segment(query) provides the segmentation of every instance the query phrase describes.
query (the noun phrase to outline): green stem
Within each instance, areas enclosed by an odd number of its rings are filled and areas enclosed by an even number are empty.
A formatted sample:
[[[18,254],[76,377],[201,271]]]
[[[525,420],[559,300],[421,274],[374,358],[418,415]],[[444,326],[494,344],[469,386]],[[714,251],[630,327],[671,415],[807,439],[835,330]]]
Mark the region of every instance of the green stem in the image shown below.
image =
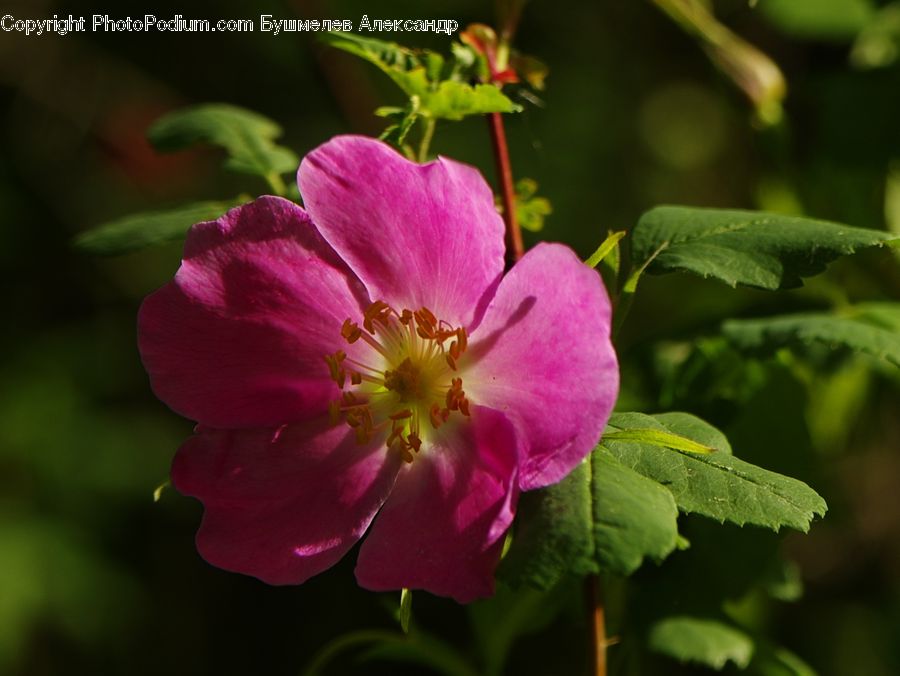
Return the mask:
[[[650,264],[662,251],[668,247],[669,243],[667,240],[661,244],[648,258],[639,268],[631,272],[618,295],[614,308],[612,334],[613,340],[615,341],[619,333],[630,310],[639,280],[646,269]]]
[[[401,635],[385,631],[370,630],[356,632],[336,639],[319,652],[315,658],[307,667],[304,672],[304,676],[317,676],[326,665],[332,661],[335,657],[349,648],[374,643],[404,643],[407,639]]]
[[[589,267],[594,268],[605,259],[616,246],[621,239],[625,236],[626,231],[619,231],[610,234],[591,256],[584,263]]]
[[[418,151],[418,161],[421,163],[427,162],[430,145],[434,134],[436,123],[436,119],[427,116],[424,121],[424,125],[423,132]]]

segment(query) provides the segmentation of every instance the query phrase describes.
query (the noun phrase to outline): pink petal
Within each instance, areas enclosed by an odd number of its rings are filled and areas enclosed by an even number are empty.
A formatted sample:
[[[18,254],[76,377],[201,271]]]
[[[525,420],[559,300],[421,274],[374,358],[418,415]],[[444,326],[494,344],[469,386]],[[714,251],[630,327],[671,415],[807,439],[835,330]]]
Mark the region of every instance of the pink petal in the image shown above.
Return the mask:
[[[202,430],[183,445],[173,461],[172,480],[179,492],[199,498],[205,505],[205,514],[197,536],[198,551],[209,563],[228,570],[254,576],[270,584],[298,584],[336,563],[360,538],[389,493],[402,462],[398,454],[387,451],[382,440],[365,447],[359,446],[347,425],[330,427],[317,420],[278,429],[242,430]]]
[[[230,211],[217,221],[198,224],[188,233],[182,265],[172,281],[144,300],[138,320],[140,352],[156,395],[183,416],[219,428],[270,426],[306,419],[322,413],[338,392],[323,357],[340,349],[349,350],[339,331],[345,318],[358,317],[368,301],[361,283],[323,240],[304,211],[293,203],[277,197],[265,197]]]
[[[554,244],[540,244],[525,255],[503,279],[466,353],[467,370],[462,374],[465,391],[472,402],[504,412],[514,424],[521,443],[519,487],[526,490],[555,483],[569,473],[596,444],[616,401],[619,380],[616,354],[610,340],[611,305],[599,275],[581,262],[569,248]]]
[[[391,495],[362,545],[356,570],[357,580],[362,587],[378,591],[406,588],[422,589],[466,603],[493,593],[493,572],[498,562],[504,534],[513,519],[517,495],[515,471],[515,438],[512,426],[501,413],[473,406],[471,419],[452,422],[442,427],[434,440],[424,445],[419,455],[401,471]]]
[[[504,226],[494,206],[493,193],[476,169],[444,158],[422,165],[409,161],[383,143],[365,137],[345,136],[333,139],[305,156],[297,177],[306,206],[322,234],[365,284],[373,300],[381,299],[398,309],[426,307],[453,326],[476,324],[503,270]]]

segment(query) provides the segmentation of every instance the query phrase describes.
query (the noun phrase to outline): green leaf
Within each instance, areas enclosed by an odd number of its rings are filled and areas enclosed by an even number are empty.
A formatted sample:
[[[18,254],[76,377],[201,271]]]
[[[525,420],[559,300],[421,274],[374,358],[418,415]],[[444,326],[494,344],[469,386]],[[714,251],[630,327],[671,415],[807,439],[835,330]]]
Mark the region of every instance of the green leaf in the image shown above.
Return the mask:
[[[652,626],[648,639],[650,649],[682,662],[692,662],[702,664],[720,670],[730,661],[743,670],[749,664],[754,652],[754,643],[748,635],[734,627],[718,620],[685,616],[676,616],[663,619]]]
[[[521,227],[532,232],[537,232],[543,229],[545,218],[552,213],[552,205],[548,199],[537,195],[538,183],[532,179],[528,178],[522,178],[515,183],[515,206],[518,222]]]
[[[257,113],[238,107],[226,104],[203,104],[175,111],[164,116],[155,122],[148,131],[148,139],[159,151],[177,151],[198,143],[206,143],[222,147],[229,154],[225,166],[234,171],[262,176],[270,181],[281,174],[295,171],[300,161],[293,151],[272,142],[282,134],[280,126],[271,120]]]
[[[520,501],[518,527],[509,552],[501,565],[500,576],[516,586],[525,583],[548,590],[567,574],[580,575],[605,571],[627,576],[635,571],[646,557],[661,561],[675,549],[677,542],[677,509],[671,493],[657,483],[624,466],[605,449],[599,448],[561,482],[548,488],[523,495]]]
[[[851,63],[859,68],[872,68],[885,67],[895,63],[900,55],[900,3],[896,0],[881,7],[870,19],[858,34],[850,55]]]
[[[438,54],[424,50],[414,52],[395,43],[339,32],[322,33],[321,39],[329,45],[360,57],[376,66],[389,77],[409,98],[418,97],[418,113],[424,116],[439,119],[460,120],[469,115],[497,112],[516,112],[522,109],[503,94],[497,86],[490,84],[471,85],[458,79],[451,72],[450,79],[442,79],[443,59]]]
[[[661,561],[677,547],[677,508],[671,493],[658,483],[639,474],[621,463],[603,447],[598,447],[591,456],[593,506],[593,534],[595,558],[601,570],[627,576],[638,569],[646,556]]]
[[[772,23],[785,32],[795,37],[824,40],[845,41],[852,40],[860,30],[872,20],[875,10],[871,0],[760,0],[759,5],[760,10]]]
[[[507,556],[501,561],[497,576],[516,587],[526,584],[545,590],[554,587],[566,574],[581,575],[598,572],[598,567],[594,559],[591,488],[591,472],[588,463],[584,462],[577,467],[561,482],[543,489],[527,492],[520,497],[513,540]]]
[[[452,81],[442,81],[434,92],[425,92],[421,94],[423,110],[432,117],[453,120],[460,120],[469,115],[484,114],[495,112],[508,113],[521,111],[521,107],[509,100],[494,84],[477,84],[473,86],[464,83]]]
[[[880,327],[878,321],[891,321],[891,313],[880,303],[875,312],[875,321],[866,316],[865,309],[854,316],[840,316],[822,313],[809,313],[777,316],[770,318],[726,321],[722,327],[723,334],[738,347],[751,350],[770,349],[793,345],[806,346],[816,343],[831,347],[844,347],[883,359],[900,367],[900,330]]]
[[[803,482],[758,467],[732,456],[722,434],[702,421],[686,414],[666,414],[651,416],[637,413],[615,414],[610,421],[608,431],[654,428],[684,436],[718,449],[715,453],[705,454],[689,453],[645,442],[601,440],[601,445],[609,450],[623,464],[667,487],[673,494],[680,510],[704,515],[721,522],[728,521],[738,525],[753,524],[777,530],[785,526],[806,532],[815,514],[824,515],[827,508],[823,499]]]
[[[639,265],[651,260],[648,270],[654,273],[689,271],[704,277],[712,277],[732,286],[740,284],[771,290],[801,286],[801,278],[821,273],[828,263],[840,256],[850,254],[867,247],[880,246],[896,237],[881,231],[857,228],[824,221],[751,211],[708,209],[674,206],[661,206],[646,212],[634,228],[632,240],[633,259]]]
[[[197,202],[180,206],[172,209],[134,214],[101,225],[77,236],[73,242],[76,247],[89,253],[103,255],[117,255],[183,238],[192,224],[217,219],[228,210],[244,201],[239,199],[234,200]]]

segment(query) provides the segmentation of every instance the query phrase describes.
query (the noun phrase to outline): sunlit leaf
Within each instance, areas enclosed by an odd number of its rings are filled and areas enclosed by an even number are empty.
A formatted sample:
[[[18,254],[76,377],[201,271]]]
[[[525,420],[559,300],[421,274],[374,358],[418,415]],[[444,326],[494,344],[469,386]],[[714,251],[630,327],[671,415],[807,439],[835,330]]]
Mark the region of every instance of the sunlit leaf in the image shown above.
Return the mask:
[[[559,484],[522,496],[519,511],[519,526],[509,553],[501,566],[501,575],[515,584],[527,583],[545,589],[550,588],[566,575],[605,571],[626,575],[635,571],[647,557],[660,561],[675,549],[677,542],[677,509],[671,493],[657,483],[624,466],[603,448],[599,448]]]
[[[701,514],[721,522],[728,521],[738,525],[753,524],[777,530],[785,526],[806,532],[815,515],[824,515],[827,508],[823,499],[803,482],[760,468],[730,455],[724,448],[709,454],[689,453],[645,442],[605,440],[601,442],[623,464],[667,487],[673,494],[680,510]],[[636,413],[616,414],[610,421],[609,430],[652,427],[694,438],[699,442],[718,448],[720,443],[714,440],[715,429],[691,416],[667,414],[652,416]],[[700,435],[696,434],[699,429],[706,430]]]
[[[425,50],[414,51],[394,43],[341,32],[330,32],[322,35],[321,39],[331,46],[356,55],[375,65],[383,72],[409,97],[418,97],[418,113],[425,116],[440,119],[459,120],[469,115],[497,112],[515,112],[521,109],[506,97],[499,88],[491,84],[470,84],[454,77],[454,72],[444,73],[444,63],[439,54]]]
[[[633,230],[632,246],[634,259],[638,264],[651,260],[649,272],[662,273],[682,270],[717,279],[733,286],[740,284],[771,290],[801,286],[801,278],[821,273],[832,260],[868,247],[879,246],[897,237],[881,231],[857,228],[824,221],[759,212],[670,206],[661,206],[646,212]]]
[[[648,643],[651,650],[668,656],[681,662],[690,662],[702,664],[720,670],[730,661],[740,668],[745,668],[749,663],[754,653],[754,643],[746,633],[722,621],[712,619],[684,616],[665,618],[652,626],[648,639]]]
[[[517,181],[515,187],[515,200],[517,220],[521,227],[532,232],[543,230],[545,218],[552,213],[552,205],[548,199],[537,195],[538,183],[532,179],[524,178]]]

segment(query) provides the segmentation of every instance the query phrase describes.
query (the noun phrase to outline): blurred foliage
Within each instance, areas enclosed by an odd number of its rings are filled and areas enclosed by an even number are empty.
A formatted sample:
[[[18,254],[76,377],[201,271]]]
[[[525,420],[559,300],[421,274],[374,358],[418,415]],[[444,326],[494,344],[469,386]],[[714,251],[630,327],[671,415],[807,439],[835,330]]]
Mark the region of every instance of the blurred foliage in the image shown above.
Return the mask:
[[[247,176],[220,172],[219,151],[200,148],[163,156],[152,149],[144,132],[162,113],[212,100],[260,111],[285,129],[277,143],[300,155],[336,132],[381,133],[385,123],[371,112],[385,103],[405,111],[406,101],[389,77],[300,33],[211,35],[94,33],[33,37],[0,33],[0,272],[6,304],[0,379],[0,674],[296,674],[335,639],[366,628],[376,638],[333,651],[321,673],[402,674],[443,673],[586,674],[586,626],[578,587],[565,579],[549,591],[510,592],[467,608],[415,593],[408,639],[397,626],[398,597],[359,591],[352,578],[352,557],[300,588],[275,588],[204,565],[191,545],[200,508],[169,490],[154,505],[153,490],[165,479],[172,452],[191,430],[151,397],[134,345],[135,312],[142,297],[171,277],[181,254],[177,242],[107,260],[73,251],[70,238],[130,212],[158,213],[174,205],[228,201],[248,191]],[[886,676],[900,672],[900,513],[895,496],[900,467],[900,375],[890,362],[838,346],[840,338],[783,327],[761,331],[759,322],[778,315],[840,317],[900,298],[900,274],[891,252],[875,249],[834,263],[826,274],[793,291],[764,294],[686,275],[644,276],[620,339],[623,374],[619,410],[687,410],[723,430],[742,459],[806,481],[827,498],[830,515],[802,537],[715,524],[699,515],[679,516],[680,547],[660,566],[645,562],[631,580],[604,579],[612,633],[622,640],[609,650],[614,674],[709,673],[688,661],[698,655],[730,661],[722,673]],[[525,237],[566,241],[586,257],[610,231],[634,227],[642,213],[660,203],[763,210],[900,232],[900,71],[897,2],[869,0],[727,0],[709,3],[719,24],[777,65],[788,87],[776,97],[785,112],[761,129],[731,78],[745,62],[680,28],[650,3],[578,3],[564,7],[535,0],[525,7],[506,2],[506,15],[522,13],[514,44],[551,67],[538,106],[533,92],[514,84],[504,91],[524,112],[506,118],[515,173],[535,179],[554,210],[540,209],[544,230]],[[224,2],[217,3],[214,18],[359,18],[375,9],[363,0]],[[493,177],[485,122],[474,115],[459,123],[437,122],[431,150],[475,164]],[[460,0],[433,11],[409,0],[396,0],[377,11],[400,18],[455,18],[461,25],[491,21],[484,3]],[[15,10],[22,16],[86,15],[99,10],[85,2],[36,1]],[[183,5],[165,1],[153,6],[120,2],[114,16],[189,13]],[[750,323],[758,351],[745,352],[731,318]],[[447,36],[416,34],[416,47],[448,53]],[[646,651],[649,645],[664,653],[674,632],[685,665]],[[683,638],[705,623],[718,623],[696,646]],[[867,313],[866,322],[886,330],[885,317]],[[748,658],[741,636],[756,646]]]

